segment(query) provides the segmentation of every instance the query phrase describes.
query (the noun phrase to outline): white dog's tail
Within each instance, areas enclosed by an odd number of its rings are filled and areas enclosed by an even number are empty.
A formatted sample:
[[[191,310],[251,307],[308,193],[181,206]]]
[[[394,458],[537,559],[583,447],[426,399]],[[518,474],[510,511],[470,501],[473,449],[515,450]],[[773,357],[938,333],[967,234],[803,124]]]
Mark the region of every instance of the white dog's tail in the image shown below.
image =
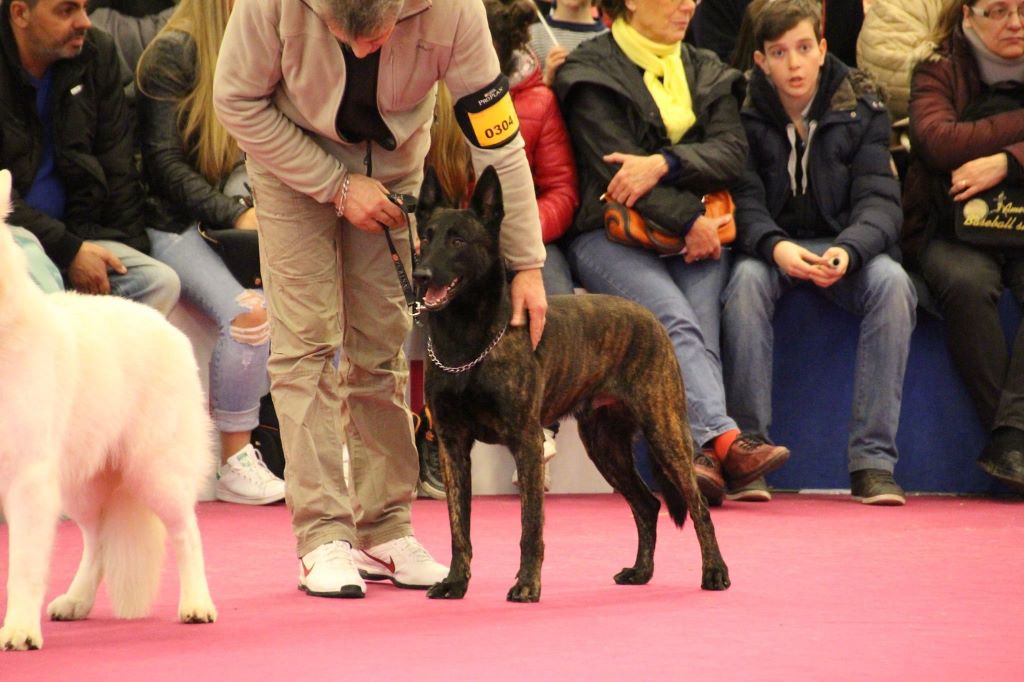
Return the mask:
[[[124,486],[120,485],[111,494],[104,506],[99,532],[99,544],[101,548],[103,571],[115,614],[119,618],[139,618],[148,614],[154,597],[158,591],[165,550],[166,530],[156,515],[135,498]]]

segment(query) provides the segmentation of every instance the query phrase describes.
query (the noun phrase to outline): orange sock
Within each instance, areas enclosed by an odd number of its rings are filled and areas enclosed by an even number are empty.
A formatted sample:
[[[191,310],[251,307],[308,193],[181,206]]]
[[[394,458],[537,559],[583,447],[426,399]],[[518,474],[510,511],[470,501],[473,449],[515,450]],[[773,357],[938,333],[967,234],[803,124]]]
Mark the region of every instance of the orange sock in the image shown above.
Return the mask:
[[[738,429],[732,429],[721,434],[713,439],[712,445],[715,455],[719,461],[724,461],[731,446],[741,433]]]

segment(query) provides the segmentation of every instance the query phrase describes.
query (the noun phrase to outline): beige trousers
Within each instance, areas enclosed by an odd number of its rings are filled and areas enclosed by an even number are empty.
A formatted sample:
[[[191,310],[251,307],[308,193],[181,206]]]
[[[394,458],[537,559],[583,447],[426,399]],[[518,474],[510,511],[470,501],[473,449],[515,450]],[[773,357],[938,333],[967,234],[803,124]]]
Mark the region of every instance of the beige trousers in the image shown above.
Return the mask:
[[[336,217],[334,209],[294,190],[251,160],[247,164],[259,221],[261,271],[271,328],[271,353],[268,365],[274,402],[278,413],[285,456],[286,501],[291,513],[299,557],[332,540],[346,540],[356,547],[366,547],[411,534],[410,507],[418,480],[418,458],[413,439],[411,417],[405,398],[408,371],[402,347],[412,324],[383,234],[367,233]],[[342,447],[347,443],[350,458],[353,490],[348,489],[343,472]],[[408,230],[393,233],[400,254],[409,254]]]

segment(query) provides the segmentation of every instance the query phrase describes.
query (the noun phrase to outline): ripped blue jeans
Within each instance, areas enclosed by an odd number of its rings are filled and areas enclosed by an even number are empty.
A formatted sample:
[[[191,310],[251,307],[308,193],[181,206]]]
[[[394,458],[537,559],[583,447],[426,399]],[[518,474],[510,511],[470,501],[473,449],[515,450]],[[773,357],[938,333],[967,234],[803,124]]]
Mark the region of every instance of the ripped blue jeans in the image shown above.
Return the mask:
[[[219,336],[212,353],[209,370],[209,388],[212,417],[218,430],[222,432],[237,432],[250,431],[258,424],[260,400],[269,390],[267,363],[269,352],[269,323],[253,328],[233,327],[233,320],[240,315],[264,306],[262,290],[247,290],[234,278],[221,259],[203,239],[194,224],[180,234],[148,229],[152,256],[173,268],[181,280],[182,297],[215,322],[219,330]]]

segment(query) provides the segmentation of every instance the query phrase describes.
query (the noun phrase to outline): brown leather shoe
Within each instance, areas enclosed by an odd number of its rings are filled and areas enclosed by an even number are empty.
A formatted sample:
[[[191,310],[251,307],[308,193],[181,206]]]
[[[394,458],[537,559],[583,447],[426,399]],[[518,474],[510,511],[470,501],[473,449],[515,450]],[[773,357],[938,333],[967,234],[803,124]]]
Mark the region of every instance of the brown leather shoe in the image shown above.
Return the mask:
[[[722,464],[722,468],[731,488],[736,489],[742,488],[756,479],[776,470],[784,464],[790,454],[787,448],[772,444],[762,437],[751,433],[742,433],[731,445]]]
[[[705,499],[708,506],[713,507],[721,506],[723,499],[725,487],[725,483],[721,470],[721,464],[709,449],[694,454],[694,467],[699,488]]]

